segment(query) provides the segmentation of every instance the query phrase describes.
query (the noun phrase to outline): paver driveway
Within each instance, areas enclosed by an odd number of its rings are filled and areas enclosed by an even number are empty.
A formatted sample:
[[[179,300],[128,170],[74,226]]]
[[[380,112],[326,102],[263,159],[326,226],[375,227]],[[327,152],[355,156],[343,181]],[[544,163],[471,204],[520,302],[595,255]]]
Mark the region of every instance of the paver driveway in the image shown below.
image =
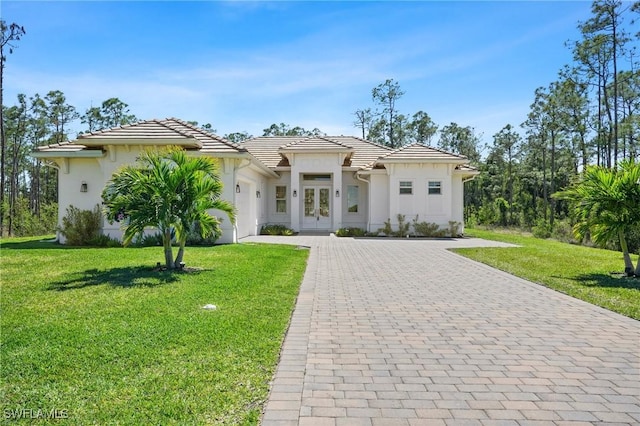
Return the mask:
[[[471,239],[454,241],[377,240],[328,237],[251,237],[242,241],[263,241],[302,244],[311,247],[309,262],[262,421],[263,426],[288,425],[419,425],[640,424],[640,323],[450,253],[444,248],[480,244],[500,244]]]

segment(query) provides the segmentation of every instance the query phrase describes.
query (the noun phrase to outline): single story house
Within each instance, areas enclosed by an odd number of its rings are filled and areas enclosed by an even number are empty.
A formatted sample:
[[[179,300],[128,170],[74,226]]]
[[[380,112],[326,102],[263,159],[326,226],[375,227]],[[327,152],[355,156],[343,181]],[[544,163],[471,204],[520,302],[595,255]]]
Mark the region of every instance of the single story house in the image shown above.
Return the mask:
[[[101,192],[112,175],[122,164],[133,163],[143,149],[172,145],[182,146],[191,155],[209,156],[218,159],[224,188],[223,197],[237,207],[237,224],[232,224],[224,214],[219,214],[223,234],[219,242],[224,243],[236,242],[238,238],[258,234],[263,224],[282,224],[296,231],[334,231],[342,227],[357,227],[372,231],[380,229],[389,218],[397,227],[397,214],[405,214],[408,221],[417,216],[420,222],[432,222],[448,228],[449,221],[463,222],[463,183],[477,175],[478,171],[469,165],[466,157],[418,144],[407,145],[395,150],[353,136],[271,137],[256,137],[238,145],[181,120],[171,118],[162,120],[151,120],[81,135],[74,141],[39,147],[31,154],[59,170],[59,223],[70,205],[83,209],[91,209],[101,203]],[[116,238],[122,237],[119,223],[109,224],[105,219],[102,232]]]

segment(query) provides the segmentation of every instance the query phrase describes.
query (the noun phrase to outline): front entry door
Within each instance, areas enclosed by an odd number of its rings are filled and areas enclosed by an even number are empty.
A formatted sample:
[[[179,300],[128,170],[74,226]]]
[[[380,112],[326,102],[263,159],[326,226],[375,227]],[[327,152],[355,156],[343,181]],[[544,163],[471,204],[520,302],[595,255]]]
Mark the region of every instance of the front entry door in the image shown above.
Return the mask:
[[[325,186],[304,187],[304,205],[303,228],[310,229],[327,230],[331,228],[331,210],[330,201],[331,187]]]

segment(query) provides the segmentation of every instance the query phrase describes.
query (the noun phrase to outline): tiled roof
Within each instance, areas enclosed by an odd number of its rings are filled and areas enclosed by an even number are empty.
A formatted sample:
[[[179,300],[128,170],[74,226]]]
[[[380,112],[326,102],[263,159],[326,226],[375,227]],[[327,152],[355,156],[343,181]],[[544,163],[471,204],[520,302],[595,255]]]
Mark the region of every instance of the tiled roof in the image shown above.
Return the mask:
[[[202,152],[215,154],[232,153],[241,153],[246,152],[246,148],[176,118],[169,118],[162,120],[157,119],[142,121],[137,123],[80,135],[76,141],[38,147],[35,152],[54,152],[67,153],[88,150],[107,145],[132,144],[138,143],[145,144],[175,144],[198,149]]]
[[[439,149],[427,146],[416,142],[401,147],[369,161],[361,168],[364,170],[383,169],[385,162],[439,162],[450,163],[465,164],[469,161],[466,156],[455,154]],[[475,169],[471,166],[458,166],[461,167],[467,167],[470,169]]]
[[[347,136],[340,136],[338,137],[332,137],[332,139],[341,142],[346,143],[354,148],[354,152],[351,157],[351,166],[361,168],[365,166],[378,158],[387,154],[392,151],[392,149],[357,137]]]
[[[285,165],[283,162],[283,158],[278,151],[281,146],[283,146],[292,141],[293,137],[256,137],[242,142],[241,145],[260,161],[270,168]]]
[[[314,151],[318,150],[326,152],[347,151],[352,151],[353,147],[341,142],[333,140],[327,137],[317,137],[308,137],[292,141],[285,145],[280,147],[279,151]]]
[[[278,166],[288,166],[288,164],[279,153],[280,149],[286,150],[295,147],[300,150],[309,149],[315,145],[314,149],[320,149],[322,146],[335,150],[347,149],[352,148],[351,163],[351,167],[361,167],[385,154],[391,152],[391,149],[373,143],[362,139],[350,136],[313,137],[309,138],[297,136],[281,136],[277,137],[257,137],[243,142],[242,146],[246,148],[249,152],[270,168],[274,168]]]
[[[70,142],[63,142],[59,144],[54,144],[36,147],[35,152],[46,152],[55,153],[57,152],[62,154],[63,153],[78,152],[88,150],[86,146]]]
[[[382,161],[391,159],[392,160],[416,160],[420,161],[427,160],[448,161],[460,163],[463,163],[468,161],[467,157],[431,147],[418,143],[413,143],[399,148],[378,159]]]
[[[179,144],[189,146],[191,141],[194,141],[193,147],[205,152],[242,152],[246,151],[237,144],[233,143],[184,121],[174,118],[168,118],[163,120],[156,119],[143,121],[137,123],[80,135],[78,141],[88,146],[93,145],[105,145],[105,140],[115,144],[119,141],[143,141],[156,142],[167,141],[171,143],[182,140]]]

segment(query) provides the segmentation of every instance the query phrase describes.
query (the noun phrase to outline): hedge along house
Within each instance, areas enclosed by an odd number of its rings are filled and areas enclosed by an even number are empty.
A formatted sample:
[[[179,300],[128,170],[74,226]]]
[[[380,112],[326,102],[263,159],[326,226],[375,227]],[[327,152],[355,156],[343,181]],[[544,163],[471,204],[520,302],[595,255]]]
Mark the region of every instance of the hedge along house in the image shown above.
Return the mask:
[[[231,224],[224,213],[211,211],[222,220],[220,243],[232,243],[245,236],[258,234],[263,224],[282,224],[296,231],[325,232],[345,227],[356,227],[376,232],[389,218],[396,227],[398,214],[447,227],[450,221],[463,222],[463,183],[478,174],[465,157],[417,144],[408,145],[395,150],[355,137],[258,137],[236,144],[175,118],[160,120],[150,120],[120,127],[81,135],[74,141],[39,147],[31,154],[59,170],[59,224],[70,205],[83,209],[92,209],[101,203],[101,193],[110,177],[121,165],[133,163],[142,150],[154,147],[181,146],[191,155],[204,155],[218,159],[221,178],[224,185],[222,197],[237,207],[237,224]],[[110,224],[105,219],[102,232],[115,238],[123,237],[119,222]]]

